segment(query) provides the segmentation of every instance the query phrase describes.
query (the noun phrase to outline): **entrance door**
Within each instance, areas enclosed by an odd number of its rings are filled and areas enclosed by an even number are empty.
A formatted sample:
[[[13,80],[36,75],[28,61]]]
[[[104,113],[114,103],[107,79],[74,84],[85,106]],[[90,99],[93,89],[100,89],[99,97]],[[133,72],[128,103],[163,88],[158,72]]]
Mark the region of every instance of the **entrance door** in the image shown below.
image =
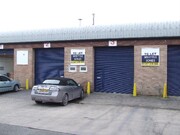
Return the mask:
[[[180,96],[180,47],[179,45],[177,46],[168,46],[168,61],[167,72],[168,70],[167,75],[167,81],[168,85],[167,83],[168,89],[168,95],[173,96]]]
[[[52,48],[50,49],[39,49],[35,50],[35,84],[39,84],[43,82],[46,78],[59,77],[65,76],[64,75],[64,49],[62,48],[55,48],[57,49]]]
[[[9,75],[10,75],[9,77],[13,78],[14,66],[14,50],[12,49],[0,49],[0,74]]]
[[[95,48],[95,91],[98,92],[117,93],[121,93],[132,94],[133,89],[134,73],[134,48],[132,47],[105,47],[103,48]]]

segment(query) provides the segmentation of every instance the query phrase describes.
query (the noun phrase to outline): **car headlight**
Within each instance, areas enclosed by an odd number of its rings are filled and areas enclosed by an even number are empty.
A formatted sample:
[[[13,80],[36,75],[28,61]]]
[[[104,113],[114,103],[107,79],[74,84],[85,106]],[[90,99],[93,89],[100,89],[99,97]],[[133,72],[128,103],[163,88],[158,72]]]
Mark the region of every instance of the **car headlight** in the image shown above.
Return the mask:
[[[58,87],[52,86],[48,89],[51,91],[58,91],[59,90]]]
[[[36,91],[37,89],[38,91],[38,87],[37,86],[33,86],[32,90]]]

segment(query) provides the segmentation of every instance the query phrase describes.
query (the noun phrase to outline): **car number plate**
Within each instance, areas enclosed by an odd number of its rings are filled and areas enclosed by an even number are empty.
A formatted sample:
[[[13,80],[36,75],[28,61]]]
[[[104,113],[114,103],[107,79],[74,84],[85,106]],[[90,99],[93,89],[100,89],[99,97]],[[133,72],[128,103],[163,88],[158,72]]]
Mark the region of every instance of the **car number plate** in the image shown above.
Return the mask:
[[[46,93],[48,92],[48,89],[40,89],[39,92]]]

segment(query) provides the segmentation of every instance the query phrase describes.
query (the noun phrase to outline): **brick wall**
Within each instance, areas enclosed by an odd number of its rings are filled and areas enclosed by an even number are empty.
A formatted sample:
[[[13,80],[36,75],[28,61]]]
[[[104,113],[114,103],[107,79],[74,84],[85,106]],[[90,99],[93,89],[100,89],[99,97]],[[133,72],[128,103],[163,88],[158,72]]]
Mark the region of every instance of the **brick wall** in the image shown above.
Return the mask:
[[[65,55],[64,66],[64,73],[65,77],[73,78],[75,80],[83,86],[86,91],[86,84],[89,80],[91,83],[91,91],[95,90],[94,89],[94,51],[93,47],[65,47],[64,50]],[[87,67],[87,72],[79,72],[79,67],[81,66],[77,66],[77,72],[70,72],[69,73],[68,68],[70,64],[71,53],[71,49],[85,49],[85,64]]]
[[[34,76],[34,53],[32,48],[28,48],[24,49],[23,48],[21,49],[15,49],[14,52],[14,79],[19,80],[21,84],[21,87],[24,87],[25,89],[26,85],[26,79],[30,80],[29,81],[29,88],[31,88],[33,84],[34,80],[33,82]],[[19,51],[20,50],[28,50],[28,65],[17,65],[17,51]]]
[[[180,39],[123,39],[119,39],[118,42],[118,46],[134,46],[134,80],[137,84],[137,90],[138,94],[145,95],[161,95],[163,88],[163,86],[167,79],[167,45],[180,45]],[[90,80],[92,88],[92,92],[94,89],[94,51],[93,47],[97,47],[108,46],[108,40],[103,40],[95,41],[91,40],[93,41],[69,41],[65,42],[61,41],[59,42],[55,42],[51,44],[52,46],[50,47],[55,48],[64,47],[64,53],[65,57],[64,64],[64,73],[65,77],[70,77],[74,79],[79,83],[83,85],[86,89],[86,82]],[[4,45],[5,49],[12,49],[12,47],[15,51],[14,58],[14,78],[20,80],[21,83],[24,88],[25,86],[25,80],[29,78],[29,84],[30,88],[33,85],[34,81],[34,53],[33,49],[38,48],[43,48],[43,43],[24,43],[20,44],[10,44]],[[68,72],[68,67],[70,64],[70,53],[71,49],[77,49],[75,48],[80,48],[80,49],[84,48],[86,51],[85,62],[89,71],[86,73],[80,73],[79,70],[79,66],[77,66],[77,70],[78,70],[76,73]],[[144,47],[155,47],[155,48],[159,47],[160,49],[160,66],[158,67],[142,67],[141,64],[141,48],[143,48]],[[16,54],[17,50],[28,50],[29,52],[29,64],[27,65],[17,65],[16,62]]]
[[[137,85],[137,94],[144,95],[162,95],[163,87],[165,82],[166,84],[167,80],[167,45],[157,45],[155,46],[135,46],[134,49],[134,81]],[[154,67],[142,67],[141,64],[142,59],[141,56],[141,48],[149,48],[155,47],[153,48],[160,48],[160,66]]]

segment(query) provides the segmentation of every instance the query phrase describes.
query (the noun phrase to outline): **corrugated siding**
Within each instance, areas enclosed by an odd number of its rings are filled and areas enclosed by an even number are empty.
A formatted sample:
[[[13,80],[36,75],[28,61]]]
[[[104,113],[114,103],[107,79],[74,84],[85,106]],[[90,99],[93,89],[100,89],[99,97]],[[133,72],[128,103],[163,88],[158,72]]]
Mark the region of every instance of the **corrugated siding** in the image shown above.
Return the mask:
[[[134,48],[132,47],[114,47],[112,48],[96,48],[95,51],[95,91],[97,92],[122,93],[131,94],[133,89],[134,73]]]
[[[47,78],[56,77],[64,76],[64,49],[60,48],[56,48],[58,49],[36,49],[35,52],[35,84],[40,84],[44,80]]]
[[[180,96],[180,46],[169,46],[168,49],[168,67],[167,67],[168,69],[167,74],[168,90],[168,95],[173,96]]]
[[[109,39],[130,38],[143,38],[164,37],[180,37],[180,21],[177,21],[173,22],[168,22],[154,23],[134,24],[123,24],[119,25],[101,26],[88,26],[84,27],[68,28],[62,28],[43,30],[22,31],[16,32],[12,32],[0,33],[0,43],[7,43],[28,42],[33,42],[58,41],[79,40],[90,40],[105,39]]]

